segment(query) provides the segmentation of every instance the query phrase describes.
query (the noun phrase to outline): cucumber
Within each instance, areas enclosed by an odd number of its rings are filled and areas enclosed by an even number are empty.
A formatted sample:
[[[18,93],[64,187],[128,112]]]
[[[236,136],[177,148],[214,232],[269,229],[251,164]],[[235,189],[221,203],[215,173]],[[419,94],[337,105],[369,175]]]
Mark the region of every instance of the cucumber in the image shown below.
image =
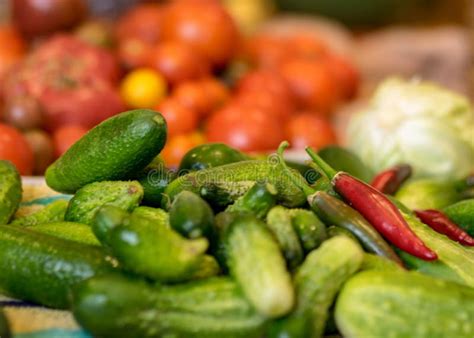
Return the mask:
[[[467,199],[450,205],[443,209],[444,213],[455,223],[470,235],[474,237],[474,199]]]
[[[328,311],[336,295],[343,284],[349,277],[357,271],[362,264],[364,253],[361,247],[354,241],[344,236],[338,236],[330,239],[326,241],[317,249],[311,252],[297,271],[294,280],[296,291],[296,306],[293,312],[287,317],[280,320],[278,331],[289,331],[297,332],[299,331],[300,335],[294,335],[291,337],[321,337],[323,333],[328,315]],[[295,330],[295,323],[299,323],[300,330]],[[288,326],[293,326],[293,330],[287,330]],[[272,335],[282,337],[282,335],[274,333]]]
[[[94,218],[94,221],[91,227],[93,232],[96,237],[105,248],[110,249],[110,234],[112,229],[120,225],[124,224],[128,224],[129,218],[129,213],[118,207],[111,205],[103,205],[97,212]],[[140,208],[136,208],[136,210]]]
[[[206,201],[205,201],[198,195],[189,191],[181,191],[175,198],[169,210],[169,222],[172,228],[179,233],[184,236],[191,239],[201,237],[206,237],[210,239],[214,236],[214,215],[213,211]]]
[[[329,238],[340,236],[345,236],[355,241],[359,242],[357,238],[353,233],[346,229],[339,226],[337,226],[331,225],[333,226],[329,226],[327,230],[327,234]]]
[[[4,225],[0,227],[0,293],[24,300],[56,308],[69,308],[69,299],[68,295],[71,287],[81,281],[100,273],[111,271],[116,263],[104,254],[100,248],[62,239],[52,236],[31,231],[25,228]]]
[[[161,287],[151,286],[143,281],[119,275],[111,275],[92,278],[76,288],[73,294],[73,313],[77,321],[89,332],[94,336],[101,337],[140,337],[144,338],[153,337],[212,338],[256,338],[261,337],[265,320],[259,315],[255,311],[243,295],[236,283],[225,277],[207,279],[174,286]]]
[[[89,184],[79,189],[69,203],[65,216],[66,221],[81,223],[91,225],[93,224],[95,215],[100,208],[105,204],[117,206],[127,211],[131,211],[138,206],[143,196],[143,189],[137,181],[106,181],[102,182],[97,182]]]
[[[277,197],[277,201],[286,206],[290,207],[294,207],[306,204],[306,197],[302,190],[288,177],[288,173],[281,169],[281,164],[269,161],[249,160],[225,165],[189,173],[178,178],[171,182],[166,189],[165,193],[171,201],[178,193],[184,190],[188,190],[200,195],[213,205],[220,206],[225,206],[232,203],[246,192],[257,182],[266,182],[272,184],[278,192]],[[297,172],[292,170],[289,175],[294,175],[296,180],[300,180],[302,184],[306,184],[304,178]]]
[[[200,261],[194,272],[190,278],[191,279],[202,279],[207,278],[218,275],[219,274],[221,270],[219,265],[217,261],[213,256],[209,255],[204,255]]]
[[[17,218],[11,222],[11,225],[24,226],[33,226],[39,224],[54,222],[59,222],[64,221],[65,213],[68,206],[68,201],[60,199],[49,204],[37,211],[31,214],[21,217]]]
[[[414,272],[395,271],[380,271],[372,270],[362,272],[350,279],[344,286],[337,300],[335,314],[337,326],[343,336],[348,337],[401,337],[434,338],[449,337],[466,338],[474,336],[474,289],[463,285],[437,279]]]
[[[1,307],[0,308],[0,337],[5,338],[10,338],[11,336],[11,335],[8,322],[6,317]]]
[[[119,114],[104,121],[92,129],[78,141],[46,170],[45,177],[48,186],[57,191],[65,193],[73,193],[85,185],[95,182],[103,181],[124,180],[128,179],[148,165],[155,156],[159,154],[165,144],[166,136],[166,123],[162,115],[154,111],[145,109],[136,109]]]
[[[303,261],[304,255],[298,236],[295,231],[292,224],[292,219],[288,208],[280,206],[276,206],[270,210],[267,216],[266,222],[268,227],[275,237],[281,249],[290,269],[294,269]]]
[[[227,264],[230,272],[242,289],[245,295],[261,315],[272,318],[287,314],[292,308],[294,304],[294,292],[290,274],[286,269],[285,261],[277,242],[262,221],[251,215],[245,215],[239,217],[230,225],[225,234]]]
[[[54,236],[60,238],[77,242],[84,244],[99,246],[100,243],[94,234],[90,226],[83,224],[79,223],[67,222],[53,222],[51,223],[38,224],[27,228],[33,231]]]
[[[309,252],[318,247],[323,241],[327,239],[328,235],[324,223],[320,221],[318,217],[311,211],[303,209],[290,209],[289,211],[292,218],[292,224],[298,236],[303,248],[305,252]]]
[[[276,188],[271,184],[263,182],[256,182],[244,195],[240,197],[232,204],[227,207],[226,211],[235,212],[246,212],[253,213],[257,218],[263,219],[267,214],[272,207],[276,204],[276,200],[277,192]]]
[[[22,197],[22,191],[20,174],[16,168],[11,162],[4,160],[0,160],[0,224],[7,224],[10,220],[18,208]]]
[[[139,206],[133,210],[132,215],[147,218],[152,221],[158,224],[162,225],[166,227],[169,227],[169,214],[164,210],[163,209],[144,206]]]
[[[393,261],[384,257],[369,253],[364,253],[364,256],[360,270],[404,270],[401,266]]]

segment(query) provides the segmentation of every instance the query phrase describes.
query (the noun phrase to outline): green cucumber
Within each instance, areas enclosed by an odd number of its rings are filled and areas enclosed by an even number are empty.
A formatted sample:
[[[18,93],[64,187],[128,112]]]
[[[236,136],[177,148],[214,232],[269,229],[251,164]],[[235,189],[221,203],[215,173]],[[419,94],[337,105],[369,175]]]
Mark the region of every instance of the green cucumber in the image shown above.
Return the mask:
[[[67,240],[78,242],[84,244],[99,246],[100,243],[94,234],[90,226],[84,224],[71,222],[53,222],[49,223],[39,224],[29,227],[30,230],[41,233],[50,235]]]
[[[338,226],[332,225],[327,228],[327,233],[329,238],[331,238],[339,236],[345,236],[357,242],[359,242],[359,241],[355,235],[351,232],[345,228]]]
[[[213,256],[209,255],[204,255],[200,261],[199,265],[196,268],[193,274],[190,279],[202,279],[207,278],[218,275],[219,274],[221,270],[219,265],[217,261]]]
[[[39,224],[54,222],[59,222],[64,221],[65,213],[68,206],[68,201],[61,199],[49,204],[37,211],[31,214],[21,217],[17,218],[9,224],[11,225],[24,226],[33,226]]]
[[[230,272],[242,289],[245,295],[257,310],[260,313],[266,317],[272,318],[284,315],[291,311],[294,304],[294,292],[290,275],[286,268],[285,261],[277,242],[264,223],[252,215],[244,215],[234,220],[227,230],[225,236],[227,264]]]
[[[131,211],[138,206],[143,196],[143,189],[137,181],[106,181],[102,182],[97,182],[86,185],[79,190],[70,201],[65,216],[66,221],[81,223],[91,225],[93,224],[95,215],[100,208],[107,204],[119,207],[127,211]]]
[[[54,236],[39,233],[23,228],[5,225],[0,227],[0,293],[6,294],[16,298],[56,308],[69,308],[69,294],[70,288],[79,282],[98,274],[110,271],[116,265],[115,261],[106,256],[100,248],[58,238]]]
[[[164,210],[159,208],[155,208],[146,206],[139,206],[133,210],[132,214],[135,216],[143,217],[148,219],[156,223],[164,226],[169,227],[169,214]]]
[[[455,223],[465,231],[471,236],[474,236],[474,199],[467,199],[450,205],[443,209],[444,213]]]
[[[232,148],[225,144],[221,143],[208,143],[206,144],[198,145],[187,152],[183,157],[180,163],[179,170],[180,175],[192,171],[202,170],[208,168],[220,166],[227,164],[248,160],[250,157],[236,149]]]
[[[371,270],[359,273],[347,282],[340,293],[336,303],[335,316],[338,329],[344,337],[399,337],[436,338],[449,337],[466,338],[474,336],[474,289],[466,286],[426,276],[416,272]]]
[[[163,287],[151,286],[143,281],[132,279],[128,277],[112,275],[92,278],[76,288],[73,294],[73,312],[76,319],[84,328],[94,336],[101,337],[143,337],[222,338],[256,338],[261,337],[265,321],[252,307],[242,294],[240,288],[229,278],[213,278],[172,286]]]
[[[364,253],[364,257],[360,270],[404,270],[400,265],[389,259],[384,257],[369,253]]]
[[[22,197],[22,191],[20,174],[16,168],[11,162],[4,160],[0,160],[0,225],[9,223],[10,220],[18,208]]]
[[[99,209],[95,215],[93,223],[91,227],[93,232],[96,237],[105,248],[110,249],[110,234],[112,229],[120,225],[125,224],[129,221],[129,213],[118,207],[111,205],[104,205]],[[138,208],[134,209],[137,210]]]
[[[268,212],[266,220],[267,226],[275,237],[281,249],[290,269],[294,269],[303,261],[304,253],[297,234],[292,224],[292,218],[288,209],[282,206],[276,206]]]
[[[154,111],[145,109],[136,109],[119,114],[104,121],[92,129],[78,141],[46,170],[45,177],[48,186],[57,191],[68,193],[73,193],[85,185],[95,182],[103,181],[124,180],[128,179],[148,165],[155,156],[159,154],[165,144],[166,136],[166,123],[162,115]]]
[[[0,337],[5,338],[10,338],[11,336],[11,335],[8,322],[6,317],[1,307],[0,308]]]
[[[326,228],[323,222],[311,211],[304,209],[290,209],[289,211],[292,218],[292,224],[298,236],[303,248],[305,252],[309,252],[318,247],[323,241],[327,239],[327,233]]]
[[[232,204],[227,207],[226,211],[233,212],[248,212],[253,214],[258,218],[262,219],[266,216],[269,211],[276,203],[276,197],[278,192],[275,187],[271,184],[263,182],[256,182],[244,195],[240,197]]]

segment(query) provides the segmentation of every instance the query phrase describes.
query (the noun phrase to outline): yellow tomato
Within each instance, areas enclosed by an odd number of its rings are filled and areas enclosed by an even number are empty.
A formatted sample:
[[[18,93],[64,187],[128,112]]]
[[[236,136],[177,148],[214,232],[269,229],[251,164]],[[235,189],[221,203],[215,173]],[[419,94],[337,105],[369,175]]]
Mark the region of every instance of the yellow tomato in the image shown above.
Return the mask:
[[[121,95],[126,104],[131,108],[151,108],[157,105],[165,97],[167,90],[166,82],[163,76],[159,73],[151,69],[145,68],[139,68],[126,75],[121,84]]]

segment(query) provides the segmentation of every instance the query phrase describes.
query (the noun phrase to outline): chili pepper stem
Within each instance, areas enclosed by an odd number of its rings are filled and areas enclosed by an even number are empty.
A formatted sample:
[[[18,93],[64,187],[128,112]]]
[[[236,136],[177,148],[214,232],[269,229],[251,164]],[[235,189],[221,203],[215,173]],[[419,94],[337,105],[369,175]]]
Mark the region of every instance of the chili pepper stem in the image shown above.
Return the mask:
[[[318,155],[317,154],[311,147],[306,147],[305,150],[310,157],[323,172],[329,179],[332,179],[337,173],[337,171],[335,170]]]

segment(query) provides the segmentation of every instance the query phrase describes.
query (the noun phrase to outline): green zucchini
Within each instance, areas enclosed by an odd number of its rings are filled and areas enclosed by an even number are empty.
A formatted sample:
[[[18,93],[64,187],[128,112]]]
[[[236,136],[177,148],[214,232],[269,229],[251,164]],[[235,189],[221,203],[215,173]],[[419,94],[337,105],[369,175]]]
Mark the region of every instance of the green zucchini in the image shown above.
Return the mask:
[[[16,168],[11,162],[4,160],[0,160],[0,225],[9,223],[10,220],[18,208],[22,197],[22,191],[20,174]]]
[[[49,204],[37,211],[31,214],[21,217],[17,218],[11,222],[11,225],[26,226],[33,226],[39,224],[54,222],[59,222],[64,221],[65,213],[68,206],[68,201],[61,199]]]
[[[324,223],[320,221],[318,217],[311,211],[304,209],[290,209],[289,211],[292,218],[292,224],[298,236],[303,248],[306,253],[311,251],[319,246],[323,241],[327,239],[327,232]]]
[[[466,338],[474,336],[474,289],[463,285],[434,278],[414,272],[396,271],[382,271],[372,270],[362,272],[350,279],[344,286],[337,300],[335,314],[337,326],[343,336],[348,337],[384,337],[388,336],[396,338],[414,337],[421,338],[438,338],[449,337]]]

